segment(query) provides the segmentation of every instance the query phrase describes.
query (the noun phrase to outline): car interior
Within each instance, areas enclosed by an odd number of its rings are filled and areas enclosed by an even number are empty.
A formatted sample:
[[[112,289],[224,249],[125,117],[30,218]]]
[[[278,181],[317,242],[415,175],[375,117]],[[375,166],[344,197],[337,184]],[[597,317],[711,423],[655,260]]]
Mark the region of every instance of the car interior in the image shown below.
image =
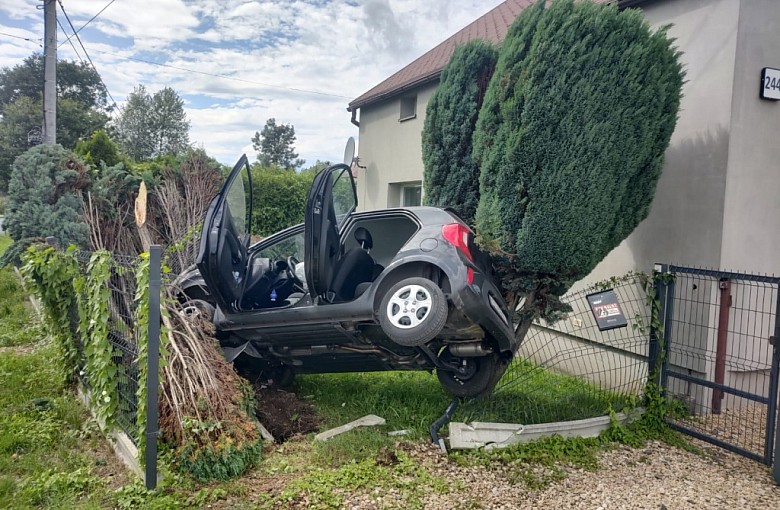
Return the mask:
[[[357,220],[350,225],[342,238],[343,242],[331,270],[328,289],[324,297],[326,303],[339,303],[353,300],[363,294],[419,228],[418,223],[409,216],[399,214]],[[292,238],[303,236],[299,233],[253,254],[242,295],[241,310],[252,310],[290,306],[296,303],[306,295],[308,290],[301,266],[304,262],[297,259],[301,252],[299,239]],[[374,242],[374,235],[382,242]]]

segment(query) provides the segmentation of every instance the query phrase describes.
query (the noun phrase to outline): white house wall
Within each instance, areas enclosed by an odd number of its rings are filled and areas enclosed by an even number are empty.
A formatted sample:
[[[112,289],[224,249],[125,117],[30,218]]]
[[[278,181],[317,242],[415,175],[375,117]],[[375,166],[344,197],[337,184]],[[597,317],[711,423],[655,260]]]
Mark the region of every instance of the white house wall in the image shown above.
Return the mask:
[[[740,0],[660,0],[642,5],[645,16],[654,28],[672,23],[669,32],[682,52],[681,59],[685,67],[686,79],[678,122],[665,157],[666,161],[649,217],[583,281],[582,285],[633,270],[651,271],[655,261],[711,267],[720,267],[723,225],[723,213],[729,153],[729,138],[731,127],[731,108]],[[756,80],[754,90],[759,87]]]
[[[756,273],[780,274],[780,231],[777,227],[780,216],[780,136],[780,104],[759,99],[760,70],[764,67],[780,68],[780,0],[679,0],[674,2],[659,1],[643,6],[646,17],[656,26],[672,22],[671,34],[676,37],[686,65],[687,79],[679,121],[666,156],[667,161],[650,215],[630,237],[608,256],[581,285],[635,268],[649,272],[654,261]],[[768,389],[768,339],[773,331],[776,300],[759,297],[755,290],[732,284],[733,303],[729,328],[725,384],[765,395]],[[717,286],[705,280],[677,282],[692,287],[678,290],[701,304],[683,318],[676,307],[674,321],[688,323],[673,339],[686,354],[685,359],[669,359],[672,364],[711,380],[714,376],[714,356],[717,340]],[[671,393],[688,394],[699,413],[711,404],[711,391],[679,381]],[[757,310],[745,320],[739,310]],[[739,404],[729,396],[723,406]]]
[[[417,113],[415,118],[399,122],[400,106],[400,97],[360,109],[359,148],[360,164],[367,167],[358,172],[358,198],[360,210],[368,210],[395,206],[399,205],[394,197],[387,197],[392,183],[421,182],[423,170],[421,150],[421,136],[424,123],[426,106],[438,82],[417,89]]]
[[[780,103],[759,99],[760,72],[763,67],[780,68],[780,0],[742,0],[740,7],[729,154],[729,170],[726,182],[721,267],[734,270],[776,274],[780,273]]]

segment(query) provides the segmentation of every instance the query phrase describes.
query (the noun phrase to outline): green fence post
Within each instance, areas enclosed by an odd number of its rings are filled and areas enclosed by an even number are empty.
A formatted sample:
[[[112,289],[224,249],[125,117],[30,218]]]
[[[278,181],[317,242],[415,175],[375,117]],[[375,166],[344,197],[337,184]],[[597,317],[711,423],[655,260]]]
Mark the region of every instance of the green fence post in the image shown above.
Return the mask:
[[[648,379],[654,378],[653,382],[656,384],[662,384],[661,370],[656,371],[659,366],[659,360],[662,354],[661,344],[658,337],[663,337],[666,327],[667,285],[661,281],[657,280],[654,283],[655,299],[658,300],[660,307],[659,314],[659,318],[663,323],[659,331],[657,325],[653,319],[653,309],[650,310],[650,341],[648,355]],[[655,264],[654,269],[654,273],[666,274],[670,267],[666,264]],[[668,338],[663,339],[668,343]]]
[[[146,407],[147,415],[146,424],[145,483],[147,490],[154,490],[157,485],[157,457],[159,362],[160,312],[161,266],[162,248],[154,244],[150,247],[149,280],[148,347],[147,368],[147,398]]]

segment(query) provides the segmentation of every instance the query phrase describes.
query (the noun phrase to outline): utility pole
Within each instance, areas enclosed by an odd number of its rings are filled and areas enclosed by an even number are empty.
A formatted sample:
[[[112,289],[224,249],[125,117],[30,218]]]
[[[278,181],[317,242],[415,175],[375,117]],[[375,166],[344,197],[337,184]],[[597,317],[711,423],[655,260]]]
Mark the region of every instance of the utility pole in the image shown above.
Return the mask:
[[[56,143],[56,102],[57,98],[56,81],[57,43],[56,14],[56,0],[43,0],[45,21],[44,30],[44,81],[43,104],[43,123],[42,127],[44,144],[52,145]]]

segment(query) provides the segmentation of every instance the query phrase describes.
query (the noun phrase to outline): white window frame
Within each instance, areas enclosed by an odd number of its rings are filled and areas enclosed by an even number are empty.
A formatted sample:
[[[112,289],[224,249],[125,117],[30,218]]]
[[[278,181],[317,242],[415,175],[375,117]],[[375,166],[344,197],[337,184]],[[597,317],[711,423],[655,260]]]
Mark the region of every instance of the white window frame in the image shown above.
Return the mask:
[[[412,119],[416,118],[417,98],[417,94],[412,96],[401,97],[400,102],[399,122],[401,122]]]

